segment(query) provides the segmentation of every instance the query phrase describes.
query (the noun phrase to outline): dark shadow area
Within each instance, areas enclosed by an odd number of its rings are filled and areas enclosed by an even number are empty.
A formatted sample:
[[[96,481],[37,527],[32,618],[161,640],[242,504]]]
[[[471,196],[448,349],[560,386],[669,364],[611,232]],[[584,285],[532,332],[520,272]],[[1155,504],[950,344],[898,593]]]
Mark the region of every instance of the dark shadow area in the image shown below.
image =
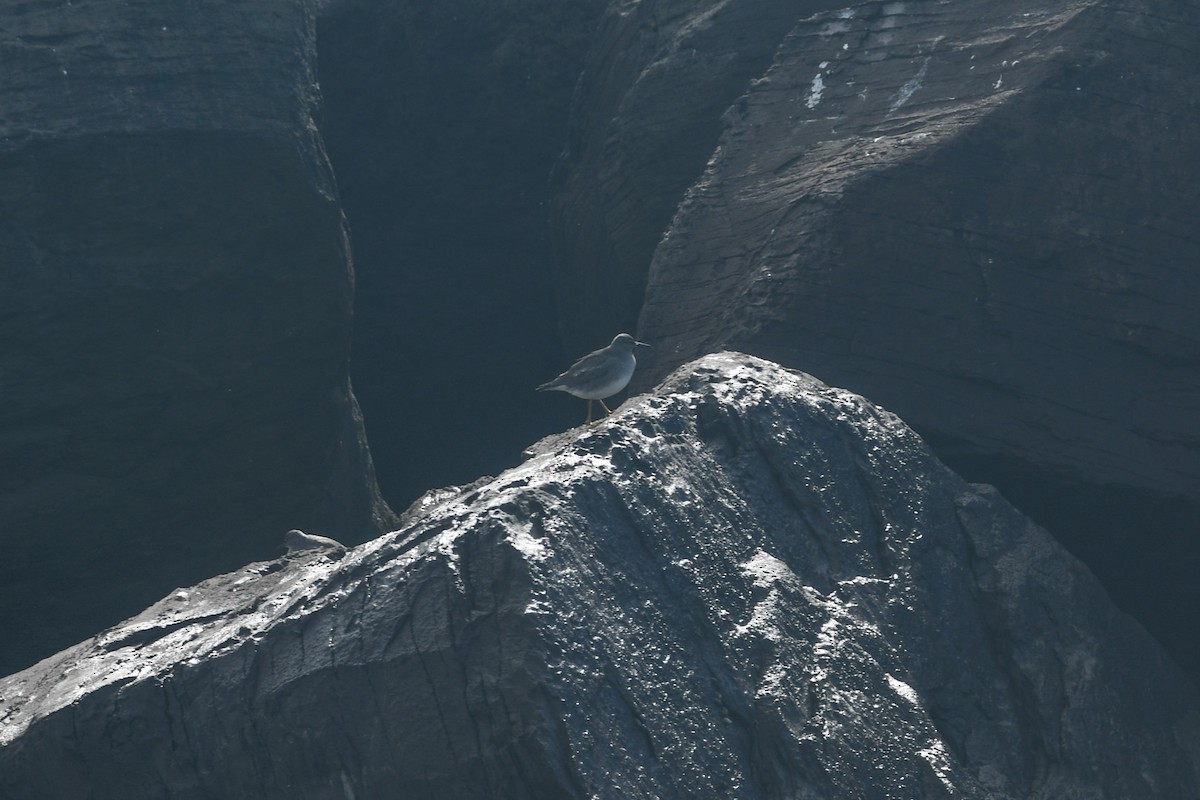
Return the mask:
[[[1200,607],[1200,583],[1194,578],[1200,571],[1200,507],[1183,499],[1155,496],[1117,487],[1084,486],[1044,474],[1032,474],[1028,464],[1001,458],[938,451],[944,462],[969,481],[990,483],[998,488],[1007,500],[1051,533],[1064,546],[1092,570],[1118,607],[1135,618],[1155,637],[1195,683],[1200,675],[1200,645],[1195,636],[1196,609]]]
[[[351,301],[338,205],[312,189],[311,162],[290,143],[256,135],[182,132],[169,135],[96,135],[30,143],[0,158],[0,251],[4,252],[4,288],[0,295],[0,543],[5,556],[0,566],[0,675],[14,672],[113,625],[176,588],[279,553],[283,532],[293,527],[370,538],[372,506],[363,471],[336,471],[361,453],[348,422],[345,368]]]
[[[560,345],[549,263],[549,176],[565,137],[569,103],[599,4],[527,3],[513,10],[482,3],[410,6],[349,2],[340,4],[319,21],[318,44],[324,109],[322,129],[350,226],[357,285],[352,364],[354,388],[362,408],[381,491],[392,506],[400,510],[428,488],[467,482],[520,462],[520,450],[536,439],[582,421],[583,411],[561,397],[538,395],[533,388],[570,364]]]

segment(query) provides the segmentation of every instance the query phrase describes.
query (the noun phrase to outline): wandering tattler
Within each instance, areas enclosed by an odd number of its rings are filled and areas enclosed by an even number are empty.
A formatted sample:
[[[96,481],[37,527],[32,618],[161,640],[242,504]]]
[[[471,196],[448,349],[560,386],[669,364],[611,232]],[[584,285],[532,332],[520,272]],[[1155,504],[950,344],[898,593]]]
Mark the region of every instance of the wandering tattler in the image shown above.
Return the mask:
[[[607,414],[612,414],[602,399],[612,396],[626,387],[636,369],[635,346],[650,346],[635,340],[630,334],[622,333],[616,336],[610,345],[590,353],[577,360],[572,366],[554,379],[537,387],[537,391],[563,391],[588,401],[587,425],[592,423],[592,400],[599,401]]]

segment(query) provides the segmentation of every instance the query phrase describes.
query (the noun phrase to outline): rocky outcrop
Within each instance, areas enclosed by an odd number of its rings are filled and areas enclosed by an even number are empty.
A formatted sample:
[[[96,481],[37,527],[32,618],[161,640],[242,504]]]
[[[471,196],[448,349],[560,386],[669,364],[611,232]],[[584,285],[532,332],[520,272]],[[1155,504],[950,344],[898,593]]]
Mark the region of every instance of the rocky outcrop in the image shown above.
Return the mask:
[[[0,391],[0,628],[5,634],[0,673],[23,667],[144,607],[167,590],[268,555],[288,528],[333,529],[358,541],[380,532],[388,514],[378,497],[347,371],[352,287],[347,241],[333,179],[313,122],[316,100],[313,3],[191,4],[183,7],[133,0],[120,4],[25,2],[0,8],[0,56],[5,64],[0,131]]]
[[[1194,6],[1165,0],[1106,2],[767,4],[745,0],[707,4],[689,16],[669,0],[635,4],[615,4],[591,58],[576,112],[583,156],[568,157],[559,198],[564,326],[594,338],[595,319],[622,319],[641,303],[638,337],[651,343],[633,388],[644,390],[687,359],[727,347],[753,352],[862,393],[898,413],[926,437],[950,465],[1000,486],[1101,571],[1108,585],[1196,670],[1200,656],[1193,637],[1200,592],[1189,578],[1163,583],[1166,572],[1194,573],[1200,563],[1192,534],[1200,517],[1200,316],[1200,248],[1191,201],[1200,182],[1200,16]],[[740,37],[765,5],[775,9],[770,36]],[[734,85],[720,80],[726,62],[742,65]]]
[[[1141,628],[1116,610],[1085,568],[987,486],[966,484],[944,467],[899,419],[852,394],[755,358],[728,353],[700,359],[598,425],[545,440],[516,469],[469,487],[432,493],[410,508],[400,529],[331,560],[321,551],[301,551],[291,561],[262,562],[175,592],[139,616],[0,683],[0,798],[46,797],[481,798],[839,797],[976,798],[1193,797],[1200,791],[1200,697]]]
[[[725,130],[704,175],[693,186],[653,259],[641,333],[658,343],[642,380],[652,381],[697,351],[730,342],[759,348],[879,399],[918,425],[973,451],[1014,454],[1075,479],[1199,497],[1200,440],[1195,437],[1200,396],[1194,394],[1200,324],[1190,311],[1200,292],[1191,264],[1200,263],[1200,245],[1185,201],[1200,179],[1200,94],[1195,87],[1197,16],[1168,4],[1068,4],[1021,7],[960,3],[932,7],[895,3],[813,16],[794,25],[771,65],[727,112]],[[1134,69],[1149,41],[1158,49],[1152,68]]]

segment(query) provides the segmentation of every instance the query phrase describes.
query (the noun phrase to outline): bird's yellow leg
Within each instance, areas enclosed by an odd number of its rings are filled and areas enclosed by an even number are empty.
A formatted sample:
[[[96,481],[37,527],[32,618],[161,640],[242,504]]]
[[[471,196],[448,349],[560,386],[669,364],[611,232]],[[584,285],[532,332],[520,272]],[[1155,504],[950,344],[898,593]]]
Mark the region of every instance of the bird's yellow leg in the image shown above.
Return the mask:
[[[592,424],[592,403],[593,401],[589,399],[587,402],[587,419],[585,423],[589,425]]]
[[[597,401],[605,409],[606,415],[611,415],[611,410],[607,406],[601,398]]]

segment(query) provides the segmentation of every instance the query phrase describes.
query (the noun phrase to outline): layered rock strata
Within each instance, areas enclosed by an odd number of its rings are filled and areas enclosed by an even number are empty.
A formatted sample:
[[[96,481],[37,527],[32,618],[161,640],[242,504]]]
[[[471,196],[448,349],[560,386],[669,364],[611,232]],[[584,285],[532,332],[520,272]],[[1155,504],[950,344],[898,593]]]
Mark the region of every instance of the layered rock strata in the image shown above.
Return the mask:
[[[175,592],[144,613],[0,683],[0,798],[48,797],[483,798],[841,797],[976,798],[1191,797],[1200,789],[1200,697],[1141,628],[1116,610],[1088,571],[987,486],[966,484],[942,465],[900,419],[852,394],[755,358],[725,352],[696,361],[601,424],[541,441],[523,465],[473,486],[430,493],[410,509],[401,528],[331,561],[321,550],[256,564]]]
[[[0,341],[0,601],[0,673],[19,669],[135,612],[169,589],[268,555],[288,528],[336,529],[359,541],[381,532],[389,513],[378,497],[348,373],[352,281],[347,240],[332,176],[315,124],[315,10],[312,3],[229,4],[206,2],[179,7],[135,0],[123,4],[38,2],[7,4],[0,12],[0,55],[7,76],[0,90]]]
[[[584,74],[556,200],[563,327],[575,342],[600,341],[605,323],[641,311],[636,333],[655,347],[644,355],[634,390],[647,389],[682,362],[727,347],[754,353],[864,394],[901,415],[959,472],[995,485],[1091,565],[1125,608],[1137,614],[1199,676],[1200,648],[1195,643],[1200,497],[1200,245],[1193,217],[1200,170],[1200,11],[1175,0],[832,4],[648,0],[613,4]]]

